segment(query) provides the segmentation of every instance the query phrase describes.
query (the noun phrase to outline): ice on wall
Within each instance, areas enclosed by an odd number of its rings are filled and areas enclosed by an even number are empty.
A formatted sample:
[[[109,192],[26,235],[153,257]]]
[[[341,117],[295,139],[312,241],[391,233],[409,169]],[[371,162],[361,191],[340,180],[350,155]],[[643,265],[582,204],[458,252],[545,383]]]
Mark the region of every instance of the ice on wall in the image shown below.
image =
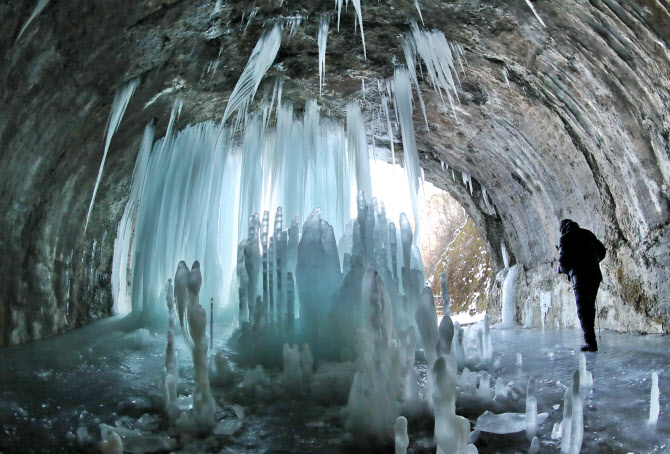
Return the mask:
[[[257,43],[231,95],[222,119],[221,124],[225,124],[226,122],[234,112],[238,113],[237,119],[235,123],[235,130],[239,126],[241,121],[245,119],[249,103],[251,102],[260,84],[263,77],[274,61],[281,43],[281,25],[277,23],[268,31],[263,34]]]
[[[50,0],[38,0],[38,1],[32,13],[21,29],[15,41],[17,42],[30,24],[46,7]]]
[[[107,126],[106,140],[102,159],[87,214],[85,224],[85,229],[87,227],[102,175],[106,158],[112,138],[118,127],[125,112],[131,97],[140,83],[140,78],[134,78],[118,89],[117,89],[110,113]]]

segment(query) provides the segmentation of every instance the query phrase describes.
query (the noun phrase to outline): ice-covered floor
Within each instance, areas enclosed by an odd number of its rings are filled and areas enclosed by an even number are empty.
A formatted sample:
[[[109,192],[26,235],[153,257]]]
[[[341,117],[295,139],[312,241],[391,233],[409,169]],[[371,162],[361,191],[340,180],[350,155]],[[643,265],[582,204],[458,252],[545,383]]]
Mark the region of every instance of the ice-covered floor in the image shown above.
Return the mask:
[[[126,320],[116,318],[98,322],[65,335],[32,344],[0,350],[0,429],[0,452],[9,453],[99,452],[96,444],[100,439],[98,424],[138,426],[137,419],[145,413],[157,416],[156,421],[148,421],[145,427],[157,432],[167,429],[156,384],[162,374],[166,341],[163,330],[148,342],[135,342],[129,334],[135,327]],[[582,453],[636,453],[667,452],[670,448],[670,418],[667,411],[670,388],[670,354],[667,337],[603,332],[600,352],[588,354],[588,369],[593,371],[594,387],[584,398],[585,432]],[[393,452],[392,445],[375,448],[354,446],[341,427],[340,405],[320,406],[305,395],[288,398],[254,399],[235,387],[227,390],[213,389],[220,408],[217,418],[235,419],[232,403],[243,406],[245,411],[241,429],[231,436],[213,436],[206,439],[181,442],[176,452],[333,452]],[[535,376],[539,412],[549,412],[548,420],[538,429],[543,453],[560,452],[557,442],[551,439],[552,426],[562,418],[562,403],[565,385],[569,385],[573,371],[578,367],[578,356],[574,350],[581,344],[578,330],[519,330],[493,331],[494,361],[491,373],[524,389],[530,375]],[[482,435],[476,443],[480,453],[507,453],[526,452],[529,445],[523,433],[513,435]],[[435,452],[432,436],[432,421],[425,417],[409,420],[410,452]],[[654,431],[647,426],[652,371],[659,371],[661,414]],[[189,351],[178,338],[181,383],[179,391],[188,392],[192,389],[192,365]],[[67,439],[68,430],[75,435],[78,428],[87,428],[91,440],[83,443]],[[474,421],[477,415],[462,407],[459,412]],[[516,366],[516,352],[523,353],[522,368]],[[510,411],[525,411],[522,399]],[[221,337],[214,347],[224,345]],[[280,370],[269,373],[276,378]]]

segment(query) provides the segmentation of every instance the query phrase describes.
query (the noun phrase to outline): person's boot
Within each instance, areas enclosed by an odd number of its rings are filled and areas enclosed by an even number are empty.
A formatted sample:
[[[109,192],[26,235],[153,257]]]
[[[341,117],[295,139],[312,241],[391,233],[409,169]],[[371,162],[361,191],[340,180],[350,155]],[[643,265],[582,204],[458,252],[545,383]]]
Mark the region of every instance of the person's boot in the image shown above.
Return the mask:
[[[584,344],[580,349],[581,351],[586,352],[594,352],[598,351],[597,343],[595,334],[595,330],[587,330],[584,333],[585,346]]]

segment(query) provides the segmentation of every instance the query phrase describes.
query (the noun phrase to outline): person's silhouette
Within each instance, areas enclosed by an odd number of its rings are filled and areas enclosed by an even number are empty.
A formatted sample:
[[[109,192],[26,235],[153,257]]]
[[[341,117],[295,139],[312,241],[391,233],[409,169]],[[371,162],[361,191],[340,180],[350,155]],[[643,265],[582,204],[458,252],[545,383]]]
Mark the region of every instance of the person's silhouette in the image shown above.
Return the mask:
[[[565,219],[560,222],[561,236],[559,242],[559,272],[567,275],[572,284],[576,300],[578,315],[584,335],[585,345],[581,347],[582,351],[598,351],[595,333],[595,302],[599,286],[602,281],[602,275],[599,264],[605,257],[606,251],[604,246],[591,231],[579,227],[577,223],[569,219]]]

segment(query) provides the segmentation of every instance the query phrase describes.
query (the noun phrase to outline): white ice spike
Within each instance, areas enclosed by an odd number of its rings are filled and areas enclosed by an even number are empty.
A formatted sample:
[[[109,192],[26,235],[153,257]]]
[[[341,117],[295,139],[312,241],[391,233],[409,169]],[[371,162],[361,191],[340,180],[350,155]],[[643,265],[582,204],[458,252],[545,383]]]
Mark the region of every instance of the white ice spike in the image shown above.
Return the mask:
[[[222,119],[221,124],[222,126],[236,110],[238,114],[235,126],[235,131],[239,125],[241,120],[246,117],[247,108],[254,96],[260,84],[263,77],[274,61],[281,43],[281,26],[278,22],[272,29],[263,34],[257,43],[231,95]]]
[[[140,78],[134,78],[118,89],[117,89],[108,121],[105,146],[103,156],[86,218],[85,229],[86,230],[97,192],[101,179],[105,162],[112,137],[117,130],[129,102],[135,90],[140,83]]]
[[[319,28],[318,32],[319,72],[319,92],[321,95],[323,85],[325,81],[325,57],[329,25],[330,17],[327,15],[323,15],[320,20]]]

